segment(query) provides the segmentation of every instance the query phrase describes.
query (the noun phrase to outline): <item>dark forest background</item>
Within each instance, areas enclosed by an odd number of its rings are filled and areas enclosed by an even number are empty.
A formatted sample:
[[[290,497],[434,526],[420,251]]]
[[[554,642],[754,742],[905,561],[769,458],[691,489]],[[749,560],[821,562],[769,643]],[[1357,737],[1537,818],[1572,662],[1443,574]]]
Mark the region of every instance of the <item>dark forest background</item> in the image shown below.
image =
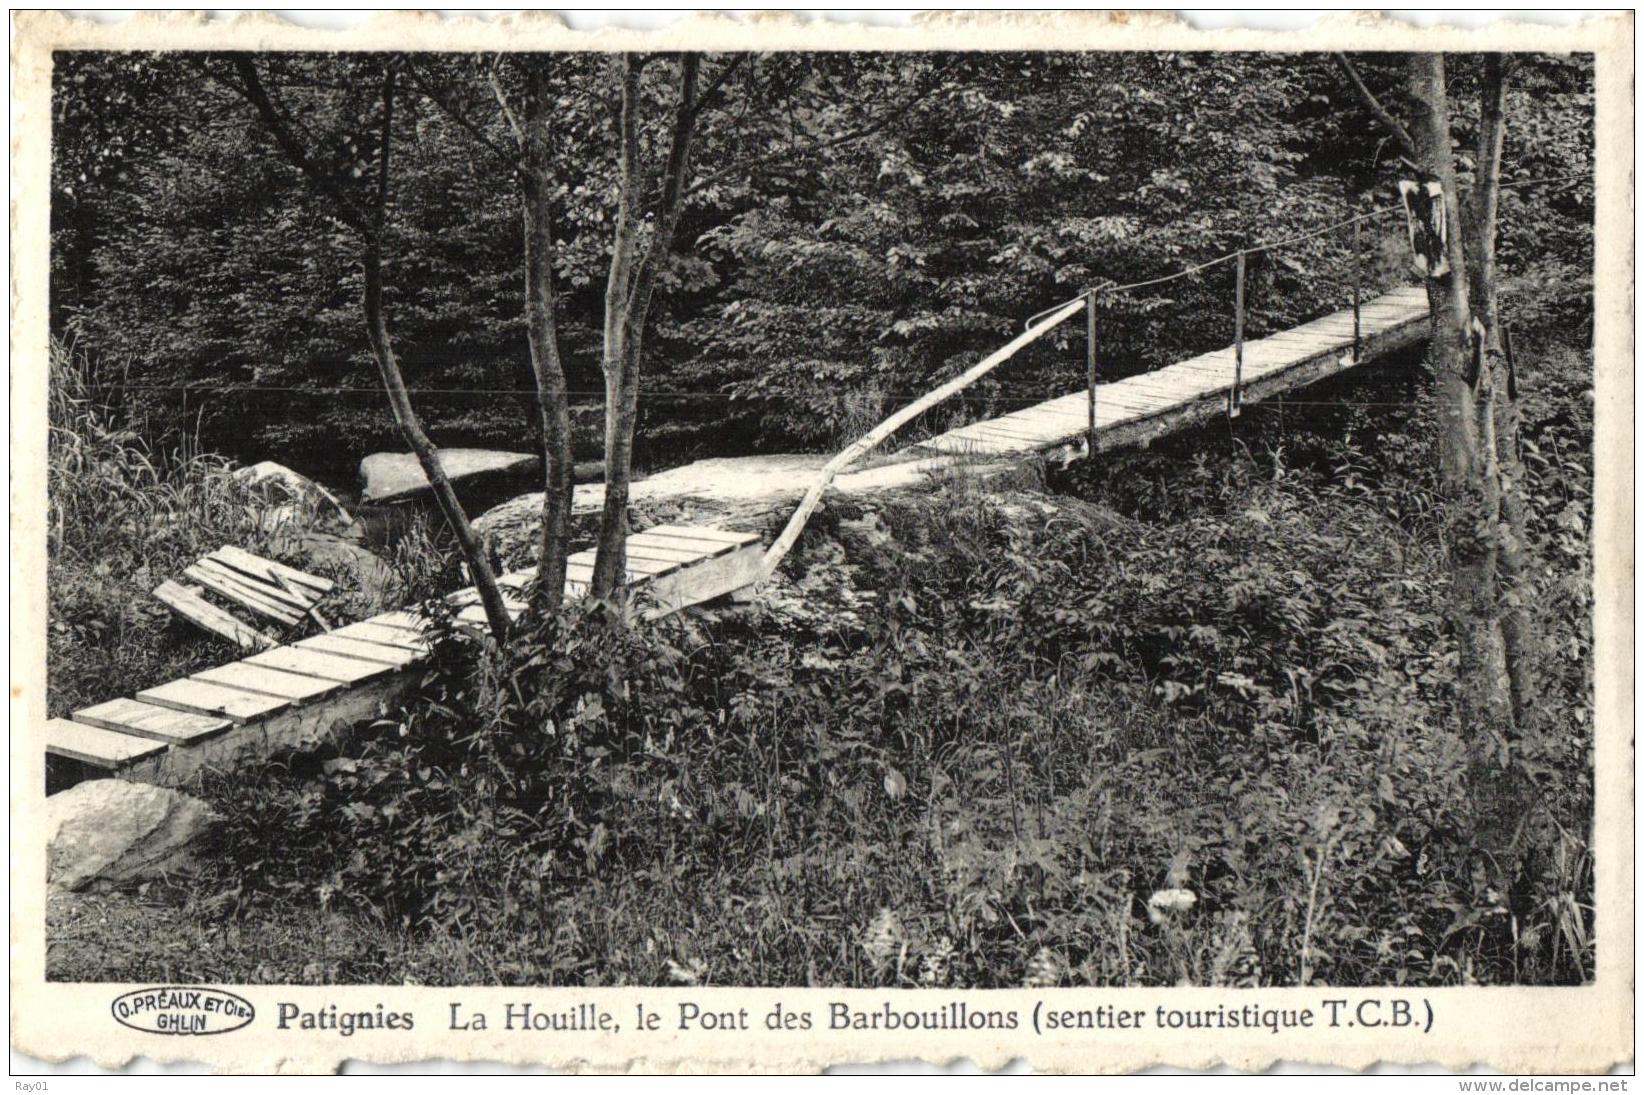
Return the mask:
[[[1395,200],[1396,157],[1322,54],[855,54],[763,55],[738,68],[699,131],[688,202],[647,343],[639,435],[641,464],[672,463],[691,455],[825,448],[996,348],[1028,315],[1092,284],[1146,279],[1256,242],[1309,231]],[[199,55],[72,52],[55,57],[51,321],[152,433],[179,431],[240,460],[275,459],[337,483],[367,451],[401,448],[377,380],[360,318],[357,248],[271,141],[242,96],[213,77],[221,60]],[[535,450],[533,395],[524,327],[518,202],[486,58],[416,55],[398,126],[389,247],[389,306],[409,385],[437,443]],[[1591,60],[1536,56],[1517,69],[1509,109],[1501,253],[1508,278],[1537,283],[1525,299],[1578,330],[1589,320],[1591,184],[1511,186],[1591,170]],[[581,458],[599,453],[599,323],[616,191],[615,86],[598,54],[563,56],[554,140],[560,319]],[[1158,365],[1229,341],[1230,268],[1109,300],[1098,348],[1104,377]],[[347,54],[269,57],[269,84],[337,158],[361,153],[370,126],[353,126],[374,83],[355,74],[376,60]],[[1257,334],[1346,302],[1350,237],[1339,232],[1252,262],[1251,325]],[[1073,329],[967,396],[977,416],[1078,385],[1083,365]],[[1369,242],[1383,282],[1402,276],[1402,223],[1388,218]],[[660,101],[672,92],[658,70],[645,92]],[[646,131],[644,152],[654,156],[665,135]]]

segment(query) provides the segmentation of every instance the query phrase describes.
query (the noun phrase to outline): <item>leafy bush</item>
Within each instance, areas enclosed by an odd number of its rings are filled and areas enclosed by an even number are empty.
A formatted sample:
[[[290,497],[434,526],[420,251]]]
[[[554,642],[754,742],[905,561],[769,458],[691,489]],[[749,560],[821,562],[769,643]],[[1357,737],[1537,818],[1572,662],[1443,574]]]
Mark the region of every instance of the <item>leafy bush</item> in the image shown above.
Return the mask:
[[[503,652],[450,632],[406,711],[376,724],[343,753],[292,759],[271,775],[207,789],[229,811],[238,849],[225,868],[248,912],[297,899],[405,931],[409,977],[527,983],[757,983],[987,986],[1021,984],[1345,984],[1581,981],[1591,973],[1590,719],[1564,720],[1524,762],[1536,768],[1556,834],[1527,906],[1505,910],[1466,871],[1461,748],[1453,729],[1454,648],[1439,613],[1446,594],[1426,408],[1419,383],[1404,400],[1353,398],[1294,434],[1277,407],[1252,407],[1237,438],[1209,428],[1192,437],[1200,463],[1141,453],[1062,478],[1063,495],[984,492],[963,478],[866,514],[840,505],[798,545],[788,575],[810,611],[797,617],[779,608],[629,631],[593,608],[539,626]],[[1550,643],[1584,636],[1585,603],[1557,591],[1544,604]],[[1551,703],[1591,704],[1582,664],[1547,681]],[[1556,512],[1538,552],[1583,550]],[[1536,413],[1532,436],[1571,459],[1563,428]],[[1536,471],[1538,512],[1564,505],[1556,474]],[[1562,356],[1545,374],[1579,373],[1580,357]]]

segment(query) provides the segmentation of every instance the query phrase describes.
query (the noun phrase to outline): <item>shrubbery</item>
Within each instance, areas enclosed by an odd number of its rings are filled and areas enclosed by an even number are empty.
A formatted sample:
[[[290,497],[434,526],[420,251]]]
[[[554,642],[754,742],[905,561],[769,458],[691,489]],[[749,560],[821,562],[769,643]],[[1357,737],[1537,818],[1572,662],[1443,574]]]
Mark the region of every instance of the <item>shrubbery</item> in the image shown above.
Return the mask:
[[[1356,407],[1362,388],[1291,434],[1278,407],[1253,409],[1241,440],[1202,430],[1195,464],[1135,454],[1069,477],[1062,496],[985,494],[957,483],[874,514],[884,538],[839,510],[794,555],[795,580],[825,576],[845,547],[861,611],[820,612],[825,628],[757,614],[628,630],[594,610],[570,614],[499,653],[454,633],[442,645],[407,713],[375,724],[349,749],[208,788],[230,815],[237,848],[223,875],[247,909],[299,900],[392,925],[423,943],[377,976],[561,983],[1031,984],[1568,982],[1591,975],[1589,710],[1585,597],[1561,581],[1541,606],[1548,642],[1579,656],[1546,680],[1549,709],[1567,713],[1527,758],[1545,794],[1548,853],[1522,907],[1506,910],[1467,873],[1461,747],[1451,728],[1455,653],[1440,616],[1446,592],[1421,392],[1402,409]],[[1550,355],[1529,435],[1560,459],[1534,465],[1539,553],[1584,552],[1580,422],[1562,419],[1581,360]]]

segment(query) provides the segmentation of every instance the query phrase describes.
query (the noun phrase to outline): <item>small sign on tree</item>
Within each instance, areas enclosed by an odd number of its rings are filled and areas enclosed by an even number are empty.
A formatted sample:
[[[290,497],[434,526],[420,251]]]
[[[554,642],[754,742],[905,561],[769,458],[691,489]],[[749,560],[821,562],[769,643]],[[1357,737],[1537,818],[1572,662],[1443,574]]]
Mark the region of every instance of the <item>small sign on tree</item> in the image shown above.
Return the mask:
[[[1406,214],[1414,268],[1425,277],[1438,278],[1449,272],[1447,256],[1447,223],[1442,185],[1435,181],[1422,183],[1411,180],[1400,180],[1399,189]]]

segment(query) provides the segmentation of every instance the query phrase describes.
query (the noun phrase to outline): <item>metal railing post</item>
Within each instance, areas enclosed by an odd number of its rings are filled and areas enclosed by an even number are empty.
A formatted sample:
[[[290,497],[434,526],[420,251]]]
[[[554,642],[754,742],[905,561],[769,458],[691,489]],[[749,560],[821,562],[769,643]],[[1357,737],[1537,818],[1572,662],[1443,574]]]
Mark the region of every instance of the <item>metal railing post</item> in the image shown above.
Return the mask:
[[[1245,298],[1246,252],[1242,250],[1236,255],[1235,278],[1235,335],[1234,340],[1235,362],[1234,378],[1228,399],[1228,417],[1237,417],[1241,410],[1240,388],[1242,381],[1242,369],[1245,317]]]
[[[1097,433],[1096,384],[1096,290],[1092,289],[1088,292],[1086,302],[1086,323],[1087,345],[1086,363],[1087,369],[1088,414],[1087,458],[1093,458],[1096,452]]]

